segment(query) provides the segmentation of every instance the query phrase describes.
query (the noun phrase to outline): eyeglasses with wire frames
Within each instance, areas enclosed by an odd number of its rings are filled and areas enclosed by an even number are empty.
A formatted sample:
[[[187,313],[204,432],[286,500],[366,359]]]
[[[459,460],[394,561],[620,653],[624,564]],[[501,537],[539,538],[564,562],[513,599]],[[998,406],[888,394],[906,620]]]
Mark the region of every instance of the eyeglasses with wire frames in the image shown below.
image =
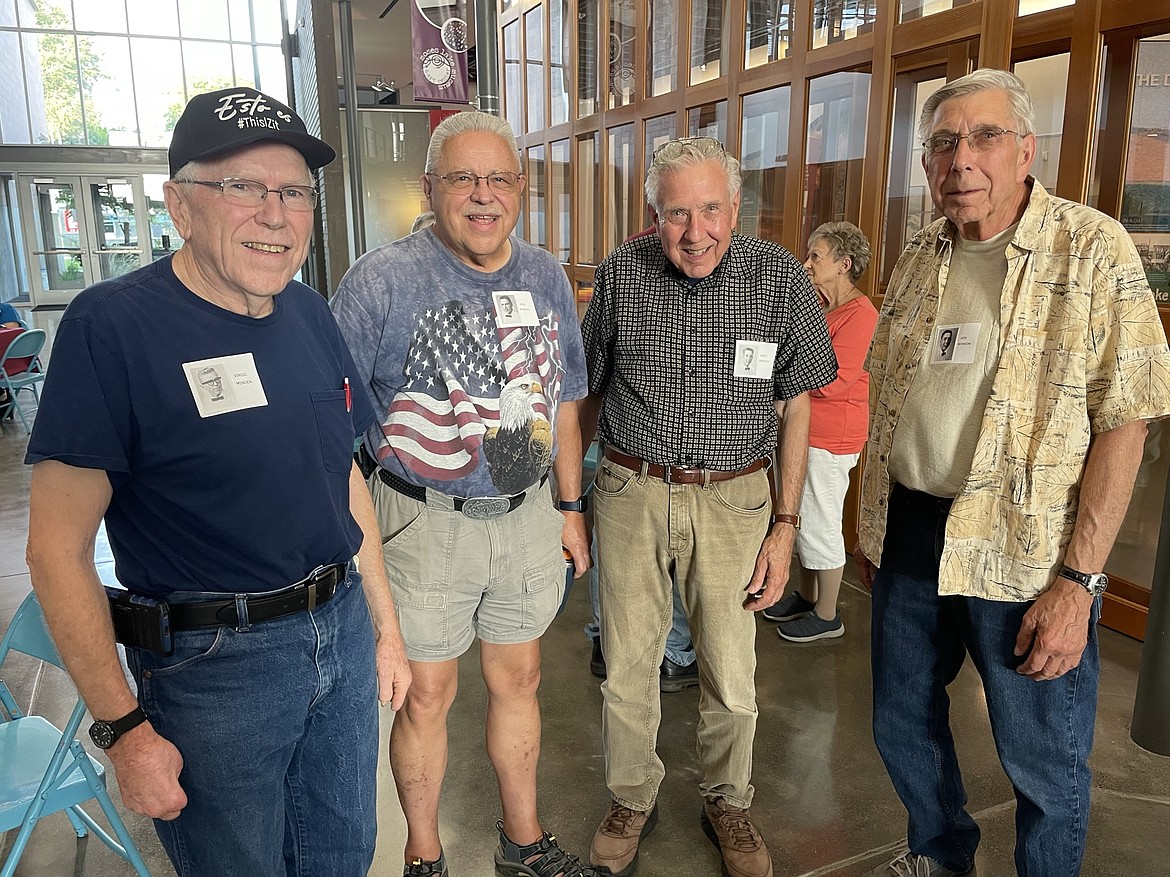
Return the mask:
[[[1012,135],[1018,137],[1027,136],[1018,132],[994,126],[982,126],[974,129],[965,135],[954,133],[940,133],[927,138],[922,144],[929,156],[936,157],[951,155],[957,148],[960,140],[966,140],[973,152],[987,152],[993,150],[1003,142],[1005,135]]]
[[[424,175],[440,179],[450,191],[462,193],[469,192],[478,186],[480,180],[484,180],[492,191],[499,194],[507,194],[515,191],[521,178],[526,175],[504,171],[494,171],[486,175],[478,175],[469,170],[457,170],[442,174],[428,172]]]
[[[711,143],[718,147],[721,152],[725,152],[725,148],[722,142],[715,138],[707,136],[695,136],[670,140],[662,144],[655,149],[652,154],[651,161],[655,160],[663,150],[670,146],[677,144],[687,145],[688,144]]]
[[[269,193],[276,193],[286,208],[291,211],[302,212],[312,211],[317,205],[319,194],[315,187],[292,185],[272,189],[257,181],[238,178],[226,178],[221,181],[195,180],[175,180],[179,183],[199,185],[219,189],[227,202],[240,206],[256,208],[262,205]]]

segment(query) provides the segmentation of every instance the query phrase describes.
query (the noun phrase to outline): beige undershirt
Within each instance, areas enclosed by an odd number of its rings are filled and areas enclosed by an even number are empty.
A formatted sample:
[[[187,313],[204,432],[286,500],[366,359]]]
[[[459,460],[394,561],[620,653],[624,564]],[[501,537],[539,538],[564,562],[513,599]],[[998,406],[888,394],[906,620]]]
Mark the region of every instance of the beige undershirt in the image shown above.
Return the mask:
[[[959,493],[969,473],[999,356],[1000,302],[1008,268],[1006,250],[1016,230],[1016,224],[987,241],[968,241],[956,236],[945,287],[941,292],[939,311],[924,358],[917,369],[895,430],[889,460],[891,479],[909,488],[938,496],[953,497]],[[961,324],[979,324],[972,362],[931,362],[931,352],[938,350],[941,330]],[[957,348],[951,353],[957,360],[961,354]]]

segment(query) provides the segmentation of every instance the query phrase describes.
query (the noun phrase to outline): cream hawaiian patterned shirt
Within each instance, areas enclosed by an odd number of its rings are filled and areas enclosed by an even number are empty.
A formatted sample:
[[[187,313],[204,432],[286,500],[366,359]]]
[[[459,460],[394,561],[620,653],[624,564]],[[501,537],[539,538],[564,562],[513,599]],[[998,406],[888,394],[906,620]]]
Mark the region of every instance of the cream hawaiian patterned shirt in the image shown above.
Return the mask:
[[[1032,195],[1007,252],[1008,272],[1001,297],[999,359],[971,470],[950,511],[940,566],[939,593],[1017,602],[1033,599],[1053,582],[1076,521],[1079,482],[1092,435],[1136,421],[1170,415],[1170,351],[1141,262],[1121,224],[1093,209],[1049,195],[1039,183],[1029,179]],[[922,231],[910,242],[894,269],[869,356],[871,424],[862,491],[860,547],[868,558],[880,566],[890,482],[886,464],[898,416],[928,344],[947,277],[954,226],[943,218]]]

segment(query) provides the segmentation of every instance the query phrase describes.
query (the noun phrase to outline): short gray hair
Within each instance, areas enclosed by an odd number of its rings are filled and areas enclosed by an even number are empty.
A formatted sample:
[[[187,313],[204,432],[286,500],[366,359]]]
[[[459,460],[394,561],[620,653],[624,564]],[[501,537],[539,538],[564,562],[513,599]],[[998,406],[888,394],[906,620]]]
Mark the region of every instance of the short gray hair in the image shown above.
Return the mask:
[[[470,132],[482,132],[497,135],[516,158],[518,174],[522,172],[519,149],[515,134],[510,124],[500,117],[485,112],[464,111],[445,118],[433,131],[427,150],[425,172],[432,173],[436,172],[448,139]],[[507,170],[504,168],[493,168],[489,170]]]
[[[207,161],[192,160],[184,165],[176,171],[172,178],[176,182],[190,182],[201,179],[206,179],[211,163]]]
[[[1017,133],[1023,135],[1035,133],[1035,112],[1033,102],[1022,81],[1015,74],[1002,70],[983,68],[945,84],[927,98],[917,124],[919,139],[923,141],[930,136],[932,123],[937,110],[945,101],[985,90],[1000,90],[1005,92],[1018,129]]]
[[[671,141],[659,148],[654,155],[647,173],[644,190],[647,202],[657,214],[662,210],[660,194],[663,175],[680,171],[708,161],[720,165],[726,173],[728,186],[728,198],[731,202],[740,191],[742,183],[739,161],[728,153],[717,140],[707,137]]]
[[[835,221],[821,224],[813,231],[808,240],[808,247],[810,251],[818,240],[825,240],[830,248],[830,254],[835,262],[847,257],[852,261],[849,271],[849,281],[854,284],[871,262],[871,249],[867,237],[856,225],[845,221]]]

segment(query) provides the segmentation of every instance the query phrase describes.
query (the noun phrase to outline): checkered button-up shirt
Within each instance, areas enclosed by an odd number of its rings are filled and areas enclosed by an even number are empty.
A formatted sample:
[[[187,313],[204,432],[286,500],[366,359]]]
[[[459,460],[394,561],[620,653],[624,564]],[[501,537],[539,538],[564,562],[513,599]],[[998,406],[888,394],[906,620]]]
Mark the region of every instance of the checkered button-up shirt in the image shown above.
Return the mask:
[[[715,272],[693,284],[667,260],[657,235],[631,240],[614,251],[597,269],[593,298],[582,325],[591,392],[604,396],[598,431],[604,442],[652,463],[729,471],[738,470],[772,454],[779,433],[774,403],[829,384],[838,370],[824,318],[811,285],[799,262],[778,244],[736,234]],[[734,376],[737,340],[776,343],[777,349],[771,379]]]

